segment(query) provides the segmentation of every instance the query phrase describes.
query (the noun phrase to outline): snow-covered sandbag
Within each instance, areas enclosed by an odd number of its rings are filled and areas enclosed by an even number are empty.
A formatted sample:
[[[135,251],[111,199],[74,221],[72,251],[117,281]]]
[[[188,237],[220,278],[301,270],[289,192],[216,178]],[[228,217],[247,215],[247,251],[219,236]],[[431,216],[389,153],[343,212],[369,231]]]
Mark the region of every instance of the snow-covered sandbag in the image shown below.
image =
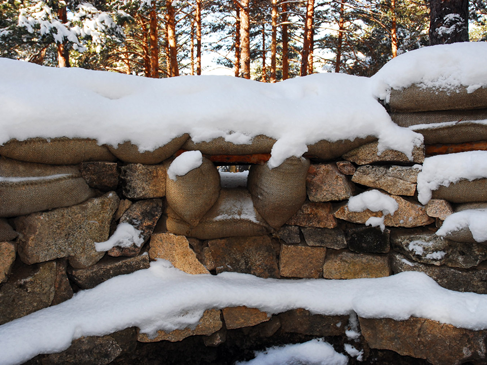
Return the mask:
[[[446,123],[453,124],[461,122],[480,121],[487,120],[487,109],[478,109],[476,110],[460,110],[438,111],[428,112],[406,113],[391,113],[390,115],[393,122],[402,127],[409,127],[419,125],[437,125],[440,123]]]
[[[167,159],[180,149],[182,145],[186,142],[189,137],[188,133],[173,139],[165,145],[158,148],[153,151],[140,152],[138,146],[128,141],[117,145],[116,147],[112,146],[108,146],[109,150],[119,159],[125,162],[130,163],[153,164],[157,164]]]
[[[426,125],[426,124],[409,127],[416,132],[421,133],[424,137],[425,144],[438,144],[461,143],[466,143],[470,142],[483,141],[487,140],[487,121],[468,121],[450,122]]]
[[[471,243],[480,242],[484,243],[487,242],[487,210],[483,209],[470,209],[461,211],[452,214],[446,218],[441,228],[435,233],[438,235],[454,241]]]
[[[201,142],[195,143],[192,139],[188,139],[182,147],[185,150],[198,150],[207,155],[240,155],[253,154],[270,153],[276,140],[272,138],[262,135],[256,135],[253,139],[240,133],[238,135],[235,133],[226,138],[220,137],[214,139],[208,142]],[[234,136],[234,138],[229,138]]]
[[[331,160],[335,159],[352,150],[368,143],[373,142],[378,138],[371,136],[363,138],[356,138],[353,140],[339,140],[334,142],[330,142],[325,140],[320,141],[312,145],[309,145],[307,154],[311,157],[315,157],[321,160]]]
[[[174,170],[174,165],[183,154],[176,159],[166,162],[165,165],[168,175],[166,181],[166,196],[167,202],[177,215],[192,226],[196,226],[200,220],[210,209],[214,205],[218,198],[220,189],[220,176],[217,169],[212,162],[205,158],[203,158],[200,166],[193,169],[181,176],[176,176],[175,180],[171,179],[169,175],[170,171]]]
[[[452,183],[448,186],[439,186],[438,189],[432,192],[432,199],[443,199],[455,203],[480,202],[487,202],[487,179],[479,179],[471,181],[465,179],[454,183]]]
[[[95,196],[95,192],[90,188],[82,177],[77,166],[54,166],[16,161],[2,157],[0,161],[0,217],[14,217],[55,208],[64,207],[79,204],[90,198]]]
[[[24,141],[12,140],[0,147],[0,155],[20,161],[38,163],[57,165],[70,165],[88,161],[115,161],[116,157],[111,154],[107,147],[98,145],[97,141],[92,139],[64,138],[62,137],[49,139],[41,138],[36,138],[28,139]]]
[[[248,179],[248,188],[253,200],[255,208],[270,226],[277,229],[287,222],[299,209],[306,199],[306,177],[310,164],[309,160],[304,158],[290,157],[283,162],[280,166],[270,169],[268,164],[260,165],[254,165],[251,167]]]

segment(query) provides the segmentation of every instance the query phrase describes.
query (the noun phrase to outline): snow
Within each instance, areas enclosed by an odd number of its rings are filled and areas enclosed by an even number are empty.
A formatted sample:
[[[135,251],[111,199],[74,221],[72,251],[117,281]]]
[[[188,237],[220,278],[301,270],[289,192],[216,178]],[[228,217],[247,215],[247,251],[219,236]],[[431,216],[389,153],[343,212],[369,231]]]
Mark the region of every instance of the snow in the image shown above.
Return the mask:
[[[153,261],[149,269],[115,277],[89,290],[80,291],[71,299],[56,306],[49,307],[0,326],[0,361],[2,365],[19,364],[41,353],[59,352],[68,348],[72,340],[84,336],[100,336],[134,326],[139,327],[143,333],[154,334],[160,329],[170,331],[195,325],[206,309],[232,307],[244,305],[272,314],[298,308],[308,309],[312,314],[337,315],[349,315],[354,312],[365,318],[390,318],[396,320],[405,320],[412,316],[426,318],[459,327],[475,330],[487,329],[487,295],[451,291],[441,287],[432,279],[423,273],[415,272],[405,272],[385,278],[342,280],[310,279],[292,280],[259,278],[252,275],[228,272],[217,275],[190,275],[173,268],[166,260]]]
[[[95,242],[95,247],[96,251],[107,251],[116,246],[119,247],[129,247],[135,244],[138,248],[143,244],[144,240],[142,236],[142,232],[130,224],[128,223],[120,223],[111,237],[107,241],[103,242]]]
[[[52,138],[60,137],[96,139],[100,144],[116,145],[128,140],[138,146],[141,152],[154,150],[187,132],[196,143],[220,137],[239,143],[250,143],[254,136],[263,135],[276,139],[269,165],[274,168],[291,156],[300,156],[307,151],[307,146],[322,140],[334,141],[375,135],[379,140],[379,153],[389,148],[400,151],[411,157],[412,147],[421,143],[423,137],[417,133],[394,124],[387,112],[372,93],[372,79],[341,74],[317,74],[270,84],[233,77],[209,76],[187,76],[164,79],[153,79],[107,72],[86,70],[75,68],[51,68],[8,59],[0,59],[0,145],[14,138],[21,140],[37,137]]]
[[[426,129],[430,130],[431,129],[436,129],[443,128],[451,126],[460,126],[464,124],[468,124],[487,125],[487,120],[452,120],[454,121],[426,124],[418,124],[410,126],[408,128],[415,131],[420,131]],[[455,119],[455,115],[450,118]]]
[[[225,172],[219,171],[220,175],[221,183],[221,187],[224,188],[228,188],[247,187],[247,183],[249,171],[247,170],[248,171],[238,172]]]
[[[374,95],[383,100],[389,101],[391,89],[401,90],[415,84],[421,87],[433,88],[455,92],[462,86],[467,87],[467,92],[471,93],[481,87],[487,87],[487,69],[484,64],[487,57],[487,42],[464,42],[445,45],[439,45],[422,48],[402,54],[389,62],[378,72],[372,77]]]
[[[251,195],[249,194],[243,194],[236,197],[232,197],[232,199],[228,199],[223,202],[219,208],[218,214],[214,219],[214,221],[235,220],[247,220],[256,223],[260,223],[257,219]]]
[[[364,351],[362,350],[358,350],[353,346],[349,344],[344,344],[344,348],[347,353],[352,357],[354,358],[356,357],[359,362],[363,361],[363,357]]]
[[[383,217],[370,217],[365,223],[366,226],[379,227],[380,227],[381,231],[383,232],[385,230],[385,226],[384,219],[385,221],[385,216],[381,216]]]
[[[173,160],[167,171],[167,175],[171,180],[176,181],[178,176],[184,176],[189,172],[201,166],[203,161],[202,159],[203,157],[201,151],[188,151],[183,153]]]
[[[424,248],[432,246],[432,243],[430,242],[426,242],[418,240],[417,240],[410,242],[408,248],[409,250],[414,252],[417,255],[422,256],[424,252]]]
[[[374,212],[382,211],[384,215],[391,214],[392,216],[398,208],[398,203],[391,197],[375,189],[373,189],[360,194],[349,198],[348,205],[349,211],[354,212],[361,212],[368,209]]]
[[[432,191],[437,189],[441,186],[448,186],[452,183],[456,183],[462,179],[473,180],[483,178],[487,178],[487,151],[470,151],[451,154],[434,156],[426,158],[424,162],[422,171],[418,174],[417,185],[419,202],[426,205],[432,197]]]
[[[314,340],[299,344],[288,345],[281,347],[273,347],[262,352],[257,352],[255,359],[247,362],[239,362],[235,365],[293,365],[297,364],[318,365],[346,365],[348,361],[347,357],[336,352],[332,346],[328,343],[315,338]]]
[[[440,260],[443,259],[446,254],[446,252],[442,251],[436,251],[426,255],[426,259],[436,260]]]
[[[56,174],[54,175],[43,176],[33,177],[8,177],[0,176],[0,182],[10,183],[25,182],[39,181],[54,180],[63,179],[67,177],[71,177],[75,175],[71,174]]]
[[[478,242],[483,242],[487,241],[487,210],[481,209],[471,209],[454,213],[447,217],[440,228],[435,234],[439,236],[444,236],[452,232],[465,228],[471,231],[473,238]]]

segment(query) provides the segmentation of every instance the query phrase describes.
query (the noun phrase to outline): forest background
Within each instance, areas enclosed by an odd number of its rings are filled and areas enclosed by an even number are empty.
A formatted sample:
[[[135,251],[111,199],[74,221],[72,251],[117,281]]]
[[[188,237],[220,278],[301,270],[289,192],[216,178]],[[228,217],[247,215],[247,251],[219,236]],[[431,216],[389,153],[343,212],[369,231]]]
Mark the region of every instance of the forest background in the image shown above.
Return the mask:
[[[379,70],[387,61],[401,53],[427,45],[465,41],[487,41],[487,2],[483,0],[202,0],[129,0],[59,1],[1,0],[0,5],[0,56],[51,66],[104,70],[155,78],[211,73],[219,64],[221,73],[268,82],[273,82],[323,71],[370,76]]]

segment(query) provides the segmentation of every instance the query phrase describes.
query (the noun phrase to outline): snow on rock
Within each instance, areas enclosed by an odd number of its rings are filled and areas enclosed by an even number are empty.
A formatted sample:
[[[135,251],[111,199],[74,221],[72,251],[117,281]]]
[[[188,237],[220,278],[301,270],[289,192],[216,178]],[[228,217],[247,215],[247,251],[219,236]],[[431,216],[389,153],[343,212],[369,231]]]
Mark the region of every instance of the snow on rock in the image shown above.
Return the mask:
[[[481,87],[487,87],[487,69],[484,64],[487,57],[487,42],[465,42],[446,45],[439,45],[422,48],[402,54],[389,62],[371,78],[373,83],[373,92],[378,98],[388,101],[391,89],[401,90],[415,84],[421,87],[435,88],[454,91],[461,86],[467,87],[467,92],[472,92]]]
[[[480,209],[480,210],[471,209],[454,213],[447,217],[440,228],[435,234],[439,236],[444,236],[451,232],[454,232],[466,228],[471,232],[474,239],[478,242],[483,242],[487,241],[487,210]]]
[[[471,151],[430,157],[425,159],[422,170],[418,175],[417,183],[418,197],[419,202],[426,205],[432,197],[432,191],[437,189],[441,186],[448,186],[452,183],[456,183],[462,179],[473,180],[483,178],[487,178],[487,151]]]
[[[189,172],[201,166],[203,162],[203,157],[201,151],[188,151],[183,153],[173,160],[167,171],[167,175],[171,180],[176,181],[178,176],[184,176]]]
[[[111,237],[107,241],[101,242],[95,242],[95,248],[97,252],[103,251],[107,251],[116,246],[119,247],[129,247],[135,244],[138,248],[143,244],[144,240],[142,236],[142,232],[130,224],[128,223],[120,223]]]
[[[370,190],[355,196],[351,197],[348,202],[348,209],[352,212],[361,212],[368,209],[374,212],[382,211],[384,215],[390,214],[393,215],[398,208],[398,204],[393,198],[374,189],[375,190]]]
[[[333,346],[328,343],[317,339],[315,339],[304,343],[288,345],[280,347],[273,347],[261,352],[256,352],[256,356],[254,359],[247,362],[237,362],[236,365],[293,365],[297,364],[318,365],[346,365],[348,361],[347,357],[338,353],[334,350]]]
[[[96,139],[100,144],[116,145],[128,140],[138,146],[140,152],[151,151],[166,144],[174,138],[188,132],[195,143],[222,137],[226,140],[248,144],[256,135],[265,135],[277,140],[272,150],[271,167],[277,166],[290,156],[300,156],[307,151],[307,146],[322,140],[334,141],[359,137],[374,136],[379,137],[379,152],[388,149],[398,150],[410,156],[414,145],[420,145],[423,136],[406,128],[401,128],[392,122],[387,112],[371,92],[371,82],[369,78],[338,74],[317,74],[273,84],[269,84],[232,77],[208,76],[155,79],[75,68],[52,68],[6,59],[0,59],[0,145],[14,138],[21,140],[37,137],[51,138],[60,137]]]
[[[139,327],[143,333],[155,334],[158,329],[169,331],[195,325],[206,309],[245,306],[272,314],[298,308],[308,309],[312,314],[335,315],[346,315],[354,312],[362,318],[390,318],[396,320],[405,320],[412,316],[430,319],[460,327],[475,330],[487,329],[487,295],[457,292],[440,287],[433,279],[421,272],[405,272],[384,278],[343,280],[307,279],[299,280],[265,279],[246,274],[225,272],[218,275],[191,275],[175,269],[166,260],[153,261],[149,269],[115,277],[89,290],[80,291],[71,299],[56,306],[49,307],[0,326],[0,361],[2,365],[19,364],[41,353],[60,352],[69,347],[72,340],[85,336],[100,336],[134,326]]]
[[[364,351],[362,350],[358,350],[353,346],[349,344],[344,344],[344,348],[345,350],[349,355],[350,356],[358,359],[356,360],[360,362],[363,361],[363,357]]]

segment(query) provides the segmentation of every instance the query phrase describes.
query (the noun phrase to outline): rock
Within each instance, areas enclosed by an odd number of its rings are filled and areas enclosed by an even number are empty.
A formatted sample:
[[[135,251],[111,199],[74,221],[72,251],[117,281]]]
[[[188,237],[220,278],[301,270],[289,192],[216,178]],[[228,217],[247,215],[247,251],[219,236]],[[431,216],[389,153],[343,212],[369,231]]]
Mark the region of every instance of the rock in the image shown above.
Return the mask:
[[[169,233],[158,233],[151,236],[149,255],[151,259],[161,258],[170,261],[173,265],[176,268],[190,274],[209,274],[209,272],[197,258],[195,252],[190,248],[188,240],[185,236],[180,236]]]
[[[440,218],[438,219],[444,220],[450,215],[454,212],[449,202],[445,200],[439,199],[431,199],[426,206],[426,214],[431,217],[436,218]]]
[[[398,204],[398,209],[393,216],[389,215],[386,215],[384,221],[385,226],[394,227],[403,227],[410,228],[429,225],[435,220],[427,215],[425,209],[422,205],[404,199],[398,196],[391,196]],[[350,212],[347,205],[344,205],[337,210],[334,214],[336,218],[345,220],[354,223],[365,224],[370,217],[382,217],[382,212],[373,212],[369,210],[366,210],[362,212]]]
[[[92,265],[101,259],[105,253],[95,251],[95,242],[103,242],[107,240],[112,217],[119,204],[119,199],[115,193],[111,192],[100,197],[91,199],[84,203],[67,208],[60,208],[49,212],[33,214],[16,218],[15,225],[19,233],[18,246],[18,252],[21,259],[28,264],[43,262],[59,258],[69,257],[69,264],[75,268],[84,268]]]
[[[326,251],[326,247],[314,247],[290,245],[283,244],[281,247],[280,262],[280,275],[283,277],[306,278],[320,278],[322,275],[322,270],[325,259]]]
[[[334,228],[338,225],[332,213],[332,207],[331,203],[325,203],[305,202],[301,207],[299,211],[285,224],[290,225],[295,225],[303,227],[328,228]]]
[[[252,327],[246,327],[242,329],[243,333],[247,336],[253,338],[257,337],[264,338],[268,338],[272,336],[280,329],[281,325],[280,320],[278,316],[273,316],[267,321]]]
[[[208,249],[208,245],[207,241],[202,241],[198,239],[194,238],[188,238],[187,236],[188,242],[191,248],[195,253],[198,260],[199,261],[206,267],[205,262],[206,261],[205,254],[205,249]]]
[[[339,171],[335,164],[314,164],[309,167],[306,179],[306,189],[309,200],[313,202],[322,202],[346,200],[353,195],[355,189],[352,183],[348,181],[345,175],[340,172]]]
[[[255,308],[250,308],[243,306],[237,307],[229,307],[222,310],[224,321],[227,329],[234,329],[253,326],[268,321],[271,317],[266,313],[261,311]]]
[[[131,201],[127,199],[121,199],[119,205],[119,206],[113,218],[114,221],[118,221],[122,216],[130,207],[133,204],[132,201]]]
[[[271,277],[275,278],[279,278],[279,272],[277,260],[278,250],[279,244],[268,236],[256,236],[252,237],[236,237],[212,240],[208,241],[211,256],[216,268],[216,273],[227,272],[232,272],[247,273],[261,277],[267,278]]]
[[[346,251],[338,252],[330,252],[329,250],[323,269],[323,277],[326,279],[346,279],[369,278],[373,278],[386,277],[390,275],[390,271],[388,259],[386,255],[357,254]]]
[[[352,177],[352,181],[358,184],[364,185],[369,187],[381,189],[391,194],[395,195],[414,196],[416,189],[417,177],[419,170],[413,167],[397,166],[392,166],[388,167],[382,166],[375,166],[368,165],[364,166],[360,166]]]
[[[463,292],[474,292],[480,294],[487,294],[487,288],[486,284],[487,280],[487,265],[484,263],[480,264],[475,270],[463,270],[442,266],[438,267],[409,261],[402,255],[394,252],[391,259],[391,268],[394,274],[407,271],[412,271],[423,272],[432,278],[441,286],[448,289]]]
[[[358,253],[388,253],[390,250],[390,230],[386,229],[382,232],[378,227],[359,227],[347,230],[347,234],[348,248],[352,251]]]
[[[7,222],[5,219],[0,219],[0,242],[12,241],[16,238],[17,238],[18,234]]]
[[[341,336],[345,334],[346,326],[348,322],[348,316],[336,316],[312,315],[308,310],[302,309],[295,309],[279,314],[279,318],[281,323],[281,328],[284,333],[297,333],[305,335],[318,336],[322,337],[327,336]]]
[[[308,151],[305,155],[313,158],[317,158],[324,161],[329,160],[333,160],[339,158],[340,156],[353,149],[363,145],[377,140],[376,136],[368,136],[364,138],[356,138],[352,141],[353,140],[338,140],[333,142],[322,140],[312,145],[308,145]]]
[[[162,213],[162,206],[163,204],[161,199],[147,199],[149,200],[138,201],[132,204],[121,217],[119,223],[128,223],[141,232],[141,236],[144,242],[139,247],[134,243],[129,247],[120,247],[116,246],[108,251],[108,255],[113,257],[126,256],[132,257],[138,255],[144,245],[149,239]]]
[[[285,225],[287,226],[282,226],[277,233],[277,237],[281,240],[288,244],[297,244],[301,243],[300,230],[298,226],[289,226]]]
[[[155,165],[129,164],[121,168],[121,175],[123,191],[124,195],[128,198],[139,199],[160,198],[165,196],[166,184],[166,170],[164,165]]]
[[[217,347],[222,344],[226,342],[227,336],[227,331],[225,327],[222,327],[220,330],[208,336],[204,336],[203,339],[204,345],[208,347]]]
[[[343,230],[339,228],[328,229],[324,228],[313,228],[303,227],[301,230],[303,233],[306,244],[310,246],[320,246],[329,248],[334,249],[342,249],[347,247],[347,242]]]
[[[139,270],[150,268],[149,257],[146,253],[139,256],[127,258],[119,258],[105,257],[93,266],[85,269],[76,269],[70,268],[68,272],[71,279],[80,289],[90,289],[116,276],[121,275],[129,274]]]
[[[54,286],[55,291],[53,301],[52,299],[51,305],[56,305],[61,303],[72,298],[73,296],[73,290],[70,284],[67,274],[67,270],[68,260],[66,259],[60,259],[56,261],[56,276]]]
[[[0,283],[4,282],[7,278],[15,261],[16,255],[16,251],[15,247],[12,243],[6,242],[0,242]]]
[[[441,186],[432,192],[432,198],[437,199],[443,199],[453,203],[483,202],[487,202],[487,178],[470,181],[468,180],[461,180],[456,183],[453,183],[448,186]]]
[[[119,174],[117,168],[117,163],[111,162],[103,162],[98,161],[94,162],[85,162],[81,164],[80,171],[82,176],[90,187],[103,191],[107,192],[116,190],[118,186],[119,180]]]
[[[351,176],[354,175],[354,174],[356,170],[355,166],[350,162],[348,161],[337,161],[336,164],[338,169],[342,174]]]
[[[55,292],[56,270],[56,261],[51,261],[46,263],[29,266],[17,261],[13,267],[12,274],[7,281],[0,286],[0,325],[18,318],[22,317],[38,310],[49,306],[54,298]]]
[[[393,150],[387,150],[378,155],[378,142],[373,142],[357,148],[349,152],[342,156],[345,159],[359,165],[365,165],[377,162],[384,162],[423,163],[425,155],[424,152],[424,145],[418,147],[414,147],[412,155],[414,159],[410,160],[407,156],[401,152]]]
[[[479,331],[457,328],[449,324],[444,324],[427,319],[412,317],[405,321],[396,321],[388,318],[374,319],[359,318],[361,331],[366,341],[371,348],[392,350],[404,356],[426,359],[434,365],[443,365],[448,364],[455,365],[478,360],[479,364],[484,363],[486,356],[486,351],[485,343],[487,335],[487,331]]]
[[[175,330],[171,332],[157,331],[157,336],[151,339],[145,334],[138,332],[138,342],[156,342],[163,341],[178,342],[190,336],[201,335],[208,336],[216,332],[222,328],[222,322],[220,318],[220,310],[211,309],[205,311],[197,326],[193,330],[189,328]]]

